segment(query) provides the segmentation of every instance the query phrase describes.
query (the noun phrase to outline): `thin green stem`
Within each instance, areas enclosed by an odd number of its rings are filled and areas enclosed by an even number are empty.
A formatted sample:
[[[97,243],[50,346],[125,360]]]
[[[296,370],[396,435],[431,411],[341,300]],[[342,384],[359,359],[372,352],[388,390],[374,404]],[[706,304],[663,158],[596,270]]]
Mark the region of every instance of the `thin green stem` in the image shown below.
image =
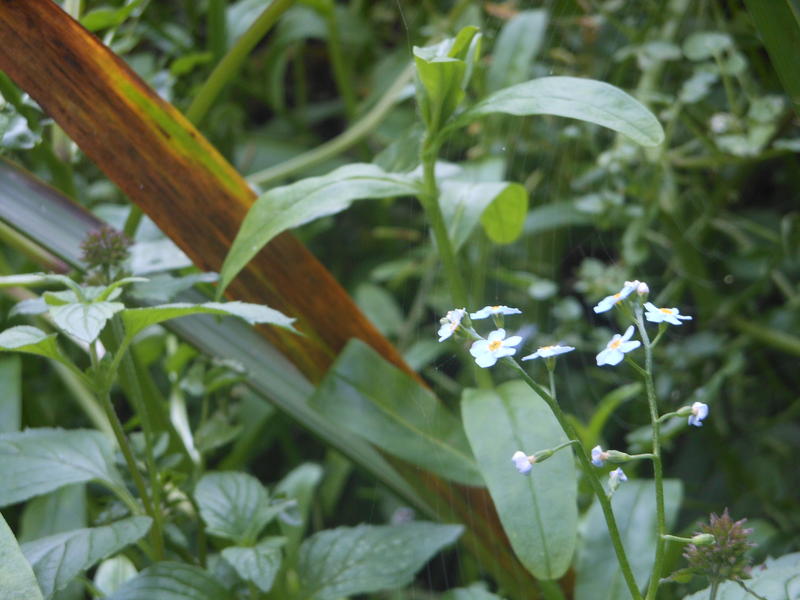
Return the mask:
[[[294,4],[294,0],[273,0],[256,20],[235,43],[214,69],[197,94],[186,112],[186,117],[195,124],[201,122],[224,87],[235,77],[246,58],[258,43],[274,25],[282,14]]]
[[[716,600],[719,583],[717,580],[711,582],[709,597],[709,600]]]
[[[655,600],[661,574],[664,557],[666,526],[660,441],[660,424],[653,375],[652,345],[644,323],[642,306],[638,304],[634,307],[635,315],[635,320],[645,351],[645,368],[644,379],[651,420],[653,465],[656,502],[657,531],[655,557],[645,600]]]
[[[601,482],[589,460],[588,455],[574,428],[550,393],[541,385],[534,381],[514,359],[509,357],[506,362],[517,370],[527,384],[543,398],[553,412],[560,425],[568,437],[578,448],[577,455],[578,463],[588,480],[601,507],[622,574],[633,600],[643,600],[637,585],[624,548],[610,501],[606,494]]]
[[[399,75],[369,112],[345,131],[339,135],[311,150],[279,164],[254,173],[246,178],[250,183],[266,187],[283,180],[295,173],[304,171],[336,156],[356,144],[380,124],[397,102],[400,95],[412,79],[414,72],[414,64],[410,63]]]

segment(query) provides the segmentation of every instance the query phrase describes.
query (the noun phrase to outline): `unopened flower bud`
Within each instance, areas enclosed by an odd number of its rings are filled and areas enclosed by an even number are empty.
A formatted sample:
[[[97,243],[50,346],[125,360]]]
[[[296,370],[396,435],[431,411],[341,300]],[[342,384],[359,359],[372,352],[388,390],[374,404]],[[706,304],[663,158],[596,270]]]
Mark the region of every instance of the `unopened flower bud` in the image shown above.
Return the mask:
[[[647,296],[649,293],[649,287],[646,282],[639,282],[638,286],[636,291],[639,296]]]
[[[714,535],[707,533],[704,533],[695,535],[691,538],[691,542],[697,546],[701,546],[710,545],[714,543],[715,539]]]
[[[631,459],[631,455],[626,453],[614,450],[607,450],[606,453],[608,462],[614,464],[618,464],[627,462]]]

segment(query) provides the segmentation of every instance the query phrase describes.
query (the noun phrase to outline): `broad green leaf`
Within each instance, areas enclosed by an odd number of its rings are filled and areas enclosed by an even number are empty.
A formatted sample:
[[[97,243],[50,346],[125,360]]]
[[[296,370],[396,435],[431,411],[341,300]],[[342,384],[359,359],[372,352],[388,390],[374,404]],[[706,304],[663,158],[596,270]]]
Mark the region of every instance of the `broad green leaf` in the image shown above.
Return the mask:
[[[243,579],[255,583],[258,588],[265,592],[269,591],[280,568],[282,559],[282,547],[285,542],[285,538],[267,538],[255,546],[247,547],[232,546],[224,549],[222,553],[223,558],[230,564]]]
[[[139,300],[150,302],[165,303],[171,301],[177,294],[191,288],[198,283],[210,283],[218,280],[218,275],[214,273],[196,273],[180,277],[176,277],[164,273],[155,275],[146,282],[135,284],[130,292],[133,297]]]
[[[746,585],[763,598],[779,600],[794,600],[800,597],[800,552],[796,552],[774,559],[769,559],[762,565],[754,567],[751,572],[752,579],[745,581]],[[716,600],[753,600],[753,596],[734,582],[723,582],[717,590]],[[711,589],[707,588],[684,598],[684,600],[707,600]]]
[[[137,574],[137,570],[133,563],[124,555],[119,555],[105,560],[100,563],[96,571],[93,579],[94,585],[106,595],[110,595],[117,591],[124,583],[132,578]]]
[[[0,350],[20,352],[38,355],[64,363],[68,362],[61,354],[58,348],[55,340],[56,334],[47,334],[35,327],[24,325],[20,325],[8,329],[0,333]]]
[[[351,433],[362,437],[393,455],[430,470],[448,479],[469,485],[482,486],[483,482],[471,453],[461,424],[436,398],[433,394],[409,376],[382,359],[373,349],[359,340],[354,339],[349,342],[312,397],[309,402],[326,417]]]
[[[521,184],[504,182],[474,182],[446,180],[441,185],[440,204],[450,237],[456,249],[462,246],[479,222],[483,224],[487,234],[495,243],[508,243],[515,240],[522,232],[528,205],[527,193]]]
[[[612,496],[612,507],[626,552],[635,578],[641,589],[646,585],[654,559],[656,528],[655,488],[651,480],[632,480],[621,485]],[[576,600],[623,600],[631,597],[619,568],[599,502],[595,502],[588,512],[577,561]],[[664,480],[664,487],[666,518],[668,532],[674,523],[682,499],[682,483],[678,480]]]
[[[112,489],[118,489],[125,485],[115,467],[109,440],[98,431],[81,429],[71,430],[41,428],[0,435],[0,482],[0,507],[12,504],[53,491],[67,484],[94,481],[102,482]]]
[[[80,529],[57,534],[23,544],[22,551],[32,566],[42,591],[47,598],[64,587],[76,576],[104,558],[119,551],[144,536],[152,525],[152,518],[144,516],[138,516],[115,522],[107,526]]]
[[[19,430],[21,426],[21,412],[22,408],[21,387],[21,364],[19,356],[0,357],[0,433],[14,432]]]
[[[79,302],[49,307],[49,313],[58,327],[70,335],[86,343],[91,343],[95,341],[111,317],[115,314],[125,309],[124,304],[118,302],[101,301],[88,303]]]
[[[298,521],[293,523],[287,523],[283,518],[278,522],[282,533],[287,539],[287,553],[290,557],[299,545],[308,522],[308,518],[314,493],[323,476],[323,469],[318,464],[306,463],[297,467],[287,474],[275,487],[274,496],[284,496],[288,499],[294,500],[297,504],[292,514]]]
[[[124,277],[103,288],[92,300],[105,301],[114,299],[120,295],[122,287],[128,285],[147,282],[149,279],[142,277]]]
[[[245,473],[232,471],[205,474],[200,480],[195,488],[194,497],[197,502],[208,533],[244,544],[252,544],[265,525],[277,514],[270,502],[268,492],[257,479]]]
[[[698,61],[707,60],[721,55],[722,52],[732,47],[733,42],[729,34],[720,32],[707,31],[705,32],[695,32],[688,36],[683,45],[683,51],[687,58],[694,61]]]
[[[419,48],[414,48],[417,74],[417,99],[421,114],[428,130],[434,132],[438,131],[454,112],[464,97],[464,91],[461,86],[466,74],[466,65],[464,61],[447,57],[436,58],[429,60],[422,58],[418,53]]]
[[[384,526],[361,525],[354,528],[345,527],[319,532],[304,541],[300,549],[297,571],[303,587],[304,597],[316,600],[337,600],[346,596],[396,589],[410,583],[417,571],[444,547],[454,542],[461,534],[463,527],[459,525],[444,525],[425,522],[413,522],[400,525]]]
[[[0,513],[0,584],[2,588],[2,596],[4,600],[44,600],[30,564],[26,559],[4,517]]]
[[[504,25],[495,43],[487,74],[487,87],[489,92],[493,92],[505,87],[526,81],[530,77],[533,60],[541,48],[548,23],[548,14],[545,9],[521,11]]]
[[[82,25],[88,30],[93,32],[121,25],[144,0],[131,0],[119,8],[97,8],[86,13],[80,20]]]
[[[223,587],[221,583],[207,571],[199,567],[177,562],[163,561],[154,564],[127,581],[114,593],[107,600],[142,600],[146,599],[161,600],[226,600],[231,597],[230,591]]]
[[[530,454],[564,443],[568,439],[547,404],[522,381],[511,381],[500,386],[495,390],[465,390],[462,400],[462,416],[468,437],[506,533],[517,556],[525,567],[538,579],[555,579],[564,574],[571,564],[577,533],[577,480],[572,453],[567,449],[561,450],[545,462],[535,465],[530,474],[525,477],[516,472],[510,458],[517,449]]]
[[[45,495],[34,498],[26,503],[22,514],[19,538],[20,542],[28,542],[52,535],[87,526],[87,512],[85,484],[74,484],[62,487]]]
[[[664,132],[656,117],[642,104],[620,89],[604,82],[588,79],[569,77],[545,77],[518,84],[495,92],[466,111],[454,121],[454,127],[464,126],[487,114],[504,113],[520,116],[543,114],[577,119],[603,126],[623,134],[639,144],[646,146],[656,146],[663,142]]]
[[[0,276],[0,288],[9,287],[33,287],[57,283],[75,290],[79,288],[78,284],[70,278],[64,275],[43,273],[27,273],[5,276]]]
[[[251,324],[266,323],[293,330],[292,323],[295,319],[285,316],[280,312],[266,306],[235,301],[222,303],[210,302],[199,304],[175,303],[143,308],[127,309],[122,312],[121,317],[125,326],[126,337],[131,338],[146,328],[165,321],[186,316],[200,314],[213,314],[227,316],[236,316]]]
[[[258,198],[247,214],[220,271],[218,298],[230,282],[249,261],[271,240],[282,232],[322,217],[344,211],[355,200],[417,195],[419,191],[415,179],[410,176],[386,172],[376,165],[359,163],[341,167],[324,176],[304,179],[293,184],[271,189]]]

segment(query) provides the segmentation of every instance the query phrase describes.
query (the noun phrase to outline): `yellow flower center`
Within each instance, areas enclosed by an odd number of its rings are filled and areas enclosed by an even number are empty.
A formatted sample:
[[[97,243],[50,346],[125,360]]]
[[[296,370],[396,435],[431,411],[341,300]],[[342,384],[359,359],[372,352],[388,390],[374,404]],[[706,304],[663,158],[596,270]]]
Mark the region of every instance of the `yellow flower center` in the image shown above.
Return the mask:
[[[500,307],[498,304],[497,306],[493,306],[491,307],[493,311],[497,311],[501,308]]]
[[[554,345],[551,345],[542,347],[538,350],[543,350],[547,351],[552,349],[556,347]]]
[[[494,341],[493,341],[488,344],[488,348],[490,351],[494,351],[500,348],[503,344],[501,340],[496,340]]]
[[[621,292],[619,292],[615,294],[612,296],[616,299],[622,298],[620,297],[622,296]]]
[[[622,342],[621,337],[620,339],[610,342],[608,346],[611,349],[616,349],[620,346]]]
[[[666,314],[672,314],[675,312],[671,309],[667,308],[659,308],[659,311]]]

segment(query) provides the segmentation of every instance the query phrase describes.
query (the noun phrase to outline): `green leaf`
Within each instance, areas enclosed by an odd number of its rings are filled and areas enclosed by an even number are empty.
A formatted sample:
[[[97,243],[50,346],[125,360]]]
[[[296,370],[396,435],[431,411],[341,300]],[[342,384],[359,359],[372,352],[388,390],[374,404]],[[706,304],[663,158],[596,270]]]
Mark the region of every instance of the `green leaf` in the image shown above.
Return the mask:
[[[432,132],[438,131],[454,112],[465,96],[461,84],[466,74],[466,65],[465,61],[444,57],[426,60],[419,55],[419,48],[414,47],[414,51],[417,74],[417,99],[421,114],[428,130]]]
[[[441,597],[441,600],[503,600],[503,598],[491,593],[480,587],[476,586],[472,586],[468,588],[463,588],[451,589]]]
[[[81,529],[57,534],[23,544],[22,551],[32,566],[42,590],[46,598],[64,587],[76,576],[104,558],[119,551],[144,536],[152,525],[152,518],[144,516],[139,516],[118,521],[107,526]]]
[[[148,327],[169,320],[191,315],[202,314],[212,314],[239,317],[251,324],[266,323],[285,328],[294,331],[292,323],[295,319],[288,317],[276,310],[265,306],[235,301],[222,303],[210,302],[200,304],[178,303],[167,304],[144,308],[127,309],[122,312],[121,317],[125,326],[126,338],[131,338]]]
[[[726,33],[710,31],[706,32],[697,32],[693,33],[687,37],[683,45],[683,50],[686,57],[693,61],[701,61],[710,59],[720,55],[726,50],[732,48],[733,44],[731,37]]]
[[[521,11],[504,25],[495,43],[491,61],[487,73],[487,85],[488,91],[493,92],[505,87],[526,81],[530,76],[533,60],[541,48],[548,23],[548,14],[545,9]]]
[[[654,146],[661,144],[664,138],[664,132],[656,117],[644,106],[635,99],[618,88],[606,83],[589,79],[569,77],[546,77],[529,81],[506,88],[492,94],[466,111],[454,121],[453,127],[464,126],[487,114],[504,113],[520,116],[543,114],[574,118],[606,127],[623,134],[641,145]]]
[[[11,530],[1,513],[0,515],[0,582],[2,582],[2,594],[4,600],[44,600],[38,585],[33,570],[23,554]]]
[[[371,348],[360,340],[353,339],[347,345],[308,402],[330,420],[353,434],[364,438],[388,452],[412,463],[423,467],[448,479],[469,485],[479,486],[483,484],[460,423],[436,398],[433,394],[409,376],[384,360]]]
[[[387,173],[376,165],[357,163],[341,167],[324,176],[304,179],[293,184],[271,189],[258,198],[247,214],[220,271],[220,282],[218,288],[218,299],[230,282],[239,272],[269,241],[282,232],[325,216],[335,214],[348,208],[354,200],[384,198],[402,196],[416,196],[419,191],[415,179],[408,175]]]
[[[769,559],[762,565],[754,567],[751,572],[752,578],[745,581],[746,586],[759,594],[762,598],[788,600],[800,597],[800,580],[797,575],[800,571],[800,552],[796,552],[774,559]],[[716,600],[753,600],[753,596],[733,581],[721,583],[717,591]],[[686,600],[707,600],[710,596],[710,587],[683,598]]]
[[[120,8],[97,8],[86,13],[80,20],[82,25],[88,30],[93,32],[114,27],[121,25],[144,0],[131,0]]]
[[[19,534],[19,542],[29,542],[37,539],[87,526],[87,512],[85,484],[73,484],[58,489],[45,495],[36,497],[25,503],[21,519]]]
[[[417,571],[444,547],[454,542],[464,529],[459,525],[443,525],[424,522],[412,522],[400,525],[388,526],[362,525],[350,528],[344,527],[320,532],[305,540],[301,546],[297,568],[305,597],[312,597],[316,600],[337,600],[343,597],[395,589],[409,584]]]
[[[252,544],[265,525],[277,515],[276,506],[270,506],[269,495],[263,485],[255,478],[245,473],[232,471],[205,474],[200,480],[195,489],[194,495],[209,534],[225,538],[244,545]]]
[[[222,551],[222,556],[236,571],[243,579],[255,583],[258,588],[265,592],[269,591],[280,568],[282,559],[282,552],[281,548],[285,542],[285,538],[268,538],[253,547],[243,547],[233,546],[226,548]]]
[[[641,589],[645,586],[653,563],[657,528],[654,485],[650,480],[633,480],[622,484],[612,497],[612,507],[620,533],[635,578]],[[595,501],[585,518],[586,521],[576,567],[577,576],[575,600],[623,600],[631,597],[617,563],[600,505]],[[666,519],[668,532],[674,523],[682,499],[682,483],[678,480],[664,480],[664,488]]]
[[[800,6],[796,0],[745,0],[745,4],[754,24],[760,34],[773,65],[783,86],[793,105],[796,113],[800,116],[800,80],[796,75],[798,61],[800,61]]]
[[[318,464],[306,463],[297,467],[290,472],[275,486],[274,492],[276,496],[284,496],[288,499],[294,500],[297,504],[292,512],[292,516],[296,517],[298,522],[294,523],[287,523],[283,518],[278,522],[282,533],[287,539],[287,555],[291,557],[299,545],[308,523],[308,517],[314,492],[322,478],[323,470]]]
[[[19,431],[21,425],[22,400],[21,395],[21,362],[19,356],[0,357],[0,433]],[[4,334],[0,333],[0,338]]]
[[[0,333],[0,350],[28,353],[43,356],[64,363],[68,362],[59,351],[55,340],[56,334],[48,334],[32,326],[23,325],[10,328]]]
[[[154,564],[123,584],[116,592],[109,596],[107,600],[141,600],[145,599],[170,600],[225,600],[231,597],[230,591],[224,587],[207,571],[198,567],[182,563],[167,561],[162,561]]]
[[[43,273],[27,273],[5,276],[0,276],[0,288],[9,287],[33,287],[57,283],[75,290],[79,289],[78,284],[70,278],[64,275]]]
[[[507,535],[517,556],[525,567],[538,579],[555,579],[564,574],[571,564],[577,533],[577,480],[572,453],[567,449],[561,450],[545,462],[535,465],[528,477],[517,473],[511,461],[514,451],[521,450],[529,454],[561,444],[568,439],[547,404],[522,381],[511,381],[500,386],[495,390],[465,390],[462,400],[462,416],[467,435]]]
[[[72,303],[49,307],[49,312],[58,327],[70,335],[88,344],[94,342],[112,316],[118,312],[125,309],[125,305],[118,302],[99,301],[88,303],[81,302],[77,303]]]
[[[94,585],[106,595],[110,595],[117,591],[124,583],[132,578],[137,574],[137,570],[133,563],[123,554],[103,561],[99,564],[93,579]]]
[[[67,484],[94,481],[100,481],[113,490],[125,486],[114,465],[110,444],[106,437],[98,431],[81,429],[71,430],[41,428],[0,435],[0,481],[4,482],[0,489],[0,507],[12,504],[53,491]]]
[[[154,303],[165,303],[171,301],[177,294],[191,288],[198,283],[210,283],[218,280],[218,275],[214,273],[196,273],[176,278],[171,275],[162,273],[153,276],[147,282],[136,284],[129,293],[138,300]]]
[[[524,187],[518,183],[498,182],[474,182],[446,180],[441,184],[440,206],[448,229],[448,233],[456,249],[460,248],[480,221],[492,241],[499,243],[509,243],[515,240],[522,232],[528,205],[528,197]]]

